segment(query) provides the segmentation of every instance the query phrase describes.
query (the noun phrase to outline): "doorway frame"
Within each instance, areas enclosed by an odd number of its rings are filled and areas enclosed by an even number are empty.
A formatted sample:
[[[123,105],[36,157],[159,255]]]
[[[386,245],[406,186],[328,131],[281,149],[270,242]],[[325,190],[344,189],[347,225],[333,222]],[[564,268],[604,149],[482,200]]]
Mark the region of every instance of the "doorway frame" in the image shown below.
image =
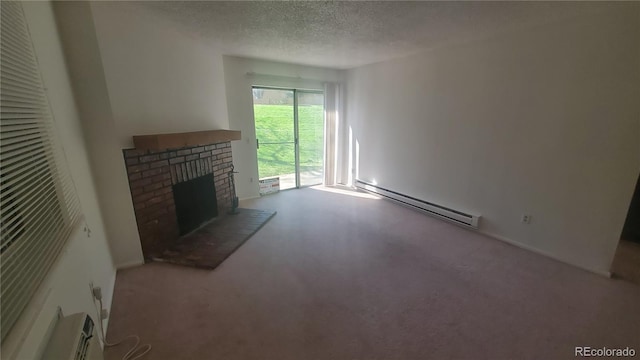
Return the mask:
[[[324,90],[312,89],[308,89],[289,87],[268,86],[260,85],[251,85],[252,97],[253,123],[255,134],[255,115],[253,97],[253,89],[273,90],[292,91],[293,93],[293,110],[294,132],[294,151],[295,185],[294,189],[299,189],[305,187],[314,186],[319,184],[306,185],[302,186],[300,176],[299,122],[298,113],[298,93],[322,94],[323,98],[323,114],[326,110],[326,99]],[[259,181],[260,168],[258,155],[259,145],[259,140],[256,133],[256,162],[258,177]],[[326,117],[323,115],[323,147],[326,147]],[[322,161],[323,175],[323,180],[324,178],[325,165],[326,163],[325,152],[323,151]],[[320,184],[324,184],[324,180]]]

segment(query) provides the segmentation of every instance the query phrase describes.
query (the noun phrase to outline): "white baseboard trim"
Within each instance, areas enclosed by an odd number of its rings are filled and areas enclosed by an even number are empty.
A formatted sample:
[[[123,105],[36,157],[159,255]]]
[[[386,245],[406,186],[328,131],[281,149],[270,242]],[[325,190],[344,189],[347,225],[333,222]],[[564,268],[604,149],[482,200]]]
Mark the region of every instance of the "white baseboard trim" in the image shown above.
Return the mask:
[[[610,278],[612,274],[608,271],[603,271],[590,268],[584,266],[584,265],[572,262],[545,251],[532,246],[515,241],[506,237],[482,230],[477,231],[487,236],[520,248],[552,259],[587,271],[598,275],[603,276]]]
[[[254,199],[260,198],[260,195],[256,195],[258,196],[251,196],[240,198],[239,197],[239,201],[249,200]]]
[[[118,271],[119,270],[125,269],[142,265],[144,264],[144,261],[142,260],[136,260],[132,261],[114,265]]]
[[[358,190],[357,187],[344,184],[337,184],[333,185],[324,185],[322,186],[330,187],[347,190]]]

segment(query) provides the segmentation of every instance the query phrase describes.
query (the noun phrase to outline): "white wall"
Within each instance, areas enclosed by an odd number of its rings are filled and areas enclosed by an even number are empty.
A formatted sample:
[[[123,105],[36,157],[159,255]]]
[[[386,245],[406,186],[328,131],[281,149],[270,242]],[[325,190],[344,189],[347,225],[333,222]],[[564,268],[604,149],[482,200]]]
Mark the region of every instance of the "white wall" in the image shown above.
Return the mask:
[[[348,70],[347,119],[359,146],[359,159],[352,159],[360,178],[403,193],[450,207],[482,215],[481,231],[522,246],[600,273],[608,273],[640,167],[640,33],[637,4],[628,4],[595,16],[499,36],[490,39],[433,50],[405,58]],[[523,225],[519,218],[526,213],[534,216],[531,225]]]
[[[115,278],[115,274],[93,182],[79,118],[74,101],[50,2],[25,2],[23,4],[34,45],[56,125],[79,197],[87,226],[91,229],[91,236],[87,237],[81,228],[75,233],[59,259],[16,325],[2,345],[3,358],[12,359],[28,359],[37,358],[45,332],[56,314],[56,310],[59,305],[65,314],[80,312],[90,313],[95,320],[97,316],[89,289],[89,282],[102,287],[106,308],[110,309]]]
[[[119,2],[93,2],[91,4],[114,120],[118,135],[118,143],[121,148],[133,147],[132,136],[146,134],[180,132],[228,128],[222,56],[202,41],[193,38],[175,29],[171,22],[161,17],[155,16],[142,9]]]
[[[118,268],[141,264],[143,260],[141,248],[122,152],[118,144],[118,135],[106,82],[91,9],[88,2],[61,2],[55,1],[54,9],[65,52],[65,56],[78,106],[96,187],[114,262]]]
[[[259,196],[258,185],[258,172],[255,125],[254,120],[252,86],[266,86],[315,90],[322,90],[324,82],[339,82],[339,71],[329,69],[266,61],[229,56],[224,56],[224,70],[226,89],[227,106],[229,117],[229,125],[231,129],[242,131],[242,140],[232,142],[234,163],[238,172],[236,176],[236,190],[239,198],[244,199]],[[247,73],[255,73],[249,77]]]

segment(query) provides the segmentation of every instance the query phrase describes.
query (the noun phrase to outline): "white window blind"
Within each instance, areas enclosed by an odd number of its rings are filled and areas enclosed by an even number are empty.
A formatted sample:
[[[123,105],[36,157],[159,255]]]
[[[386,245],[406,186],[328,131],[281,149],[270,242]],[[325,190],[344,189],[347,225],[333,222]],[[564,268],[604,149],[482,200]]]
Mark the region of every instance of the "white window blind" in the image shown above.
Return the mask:
[[[0,327],[3,340],[56,260],[73,231],[80,221],[79,203],[67,167],[60,144],[56,139],[53,120],[47,100],[22,6],[19,2],[2,0],[1,4],[0,47],[0,206],[1,227],[0,260],[1,291],[0,296],[1,312]]]

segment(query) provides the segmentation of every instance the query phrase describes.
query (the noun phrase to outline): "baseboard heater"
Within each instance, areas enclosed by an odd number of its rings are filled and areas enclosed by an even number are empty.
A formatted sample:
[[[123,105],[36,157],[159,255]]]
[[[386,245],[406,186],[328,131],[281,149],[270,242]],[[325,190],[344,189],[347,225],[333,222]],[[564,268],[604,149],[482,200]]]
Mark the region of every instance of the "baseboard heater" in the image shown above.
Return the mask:
[[[371,184],[360,180],[356,180],[356,188],[370,192],[379,195],[428,214],[459,225],[470,228],[477,229],[480,217],[479,215],[473,215],[422,200]]]

